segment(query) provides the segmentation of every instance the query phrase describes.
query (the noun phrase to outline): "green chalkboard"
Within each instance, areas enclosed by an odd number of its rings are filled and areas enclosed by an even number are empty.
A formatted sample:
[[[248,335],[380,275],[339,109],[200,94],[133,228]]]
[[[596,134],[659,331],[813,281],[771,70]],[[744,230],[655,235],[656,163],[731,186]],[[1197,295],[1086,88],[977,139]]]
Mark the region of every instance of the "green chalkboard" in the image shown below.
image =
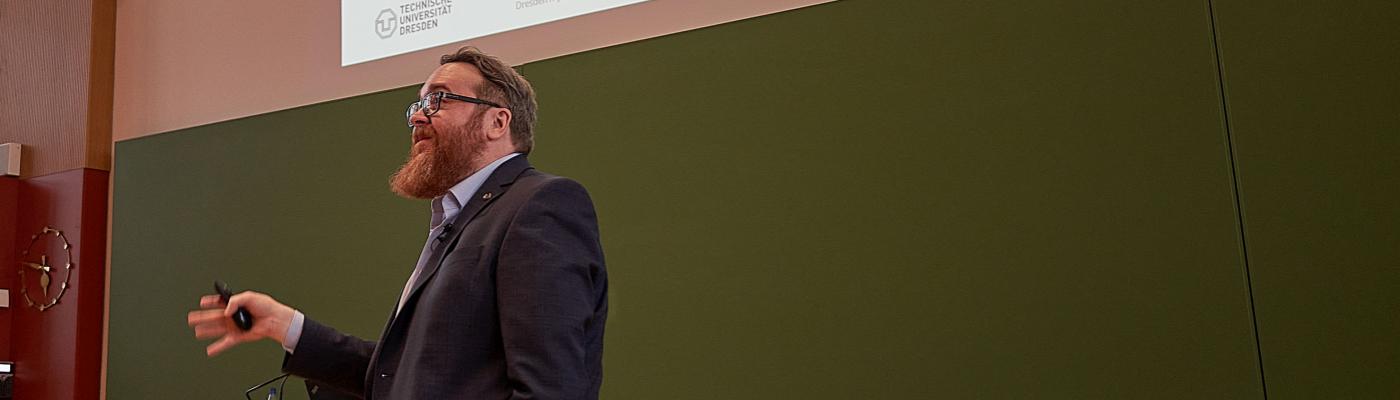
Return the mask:
[[[541,95],[535,165],[583,181],[597,203],[611,281],[611,313],[606,337],[604,399],[1092,398],[1262,398],[1261,381],[1209,11],[1202,2],[887,2],[847,0],[529,64],[521,68]],[[385,184],[407,149],[402,111],[417,89],[410,87],[120,142],[116,149],[108,390],[110,398],[237,398],[243,389],[277,372],[282,356],[274,344],[250,345],[209,360],[184,324],[184,314],[215,278],[273,294],[320,320],[370,338],[379,333],[426,234],[427,204],[395,198]]]
[[[1271,2],[1221,3],[1216,9],[1236,153],[1264,370],[1270,399],[1366,398],[1400,398],[1400,383],[1393,372],[1400,368],[1400,223],[1400,76],[1400,6],[1393,2],[1366,1],[1335,4]]]

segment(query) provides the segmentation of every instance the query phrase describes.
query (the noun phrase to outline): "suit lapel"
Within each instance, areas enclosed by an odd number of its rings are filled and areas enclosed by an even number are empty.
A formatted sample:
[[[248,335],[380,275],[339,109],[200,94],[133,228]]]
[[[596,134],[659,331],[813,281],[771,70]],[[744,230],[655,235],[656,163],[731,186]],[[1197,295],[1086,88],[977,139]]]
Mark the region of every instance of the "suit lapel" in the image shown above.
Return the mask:
[[[465,204],[451,223],[452,231],[442,233],[432,240],[443,239],[431,250],[428,262],[414,283],[411,291],[405,299],[405,303],[398,313],[402,314],[414,302],[418,293],[435,274],[448,253],[453,250],[466,228],[491,202],[500,197],[517,178],[525,171],[532,168],[524,155],[519,155],[500,165]]]

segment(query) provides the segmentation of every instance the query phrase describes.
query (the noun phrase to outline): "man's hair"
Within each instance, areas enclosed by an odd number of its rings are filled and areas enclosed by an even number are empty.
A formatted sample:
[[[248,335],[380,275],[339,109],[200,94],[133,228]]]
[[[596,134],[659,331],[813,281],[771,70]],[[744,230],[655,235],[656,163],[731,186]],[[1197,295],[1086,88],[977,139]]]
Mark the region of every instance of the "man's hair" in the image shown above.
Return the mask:
[[[537,106],[534,92],[528,81],[507,64],[495,57],[484,53],[472,46],[461,47],[456,53],[443,55],[440,60],[440,64],[460,62],[475,66],[481,73],[485,80],[476,90],[479,97],[506,106],[511,112],[511,136],[516,151],[528,154],[533,148],[533,128],[536,117]]]

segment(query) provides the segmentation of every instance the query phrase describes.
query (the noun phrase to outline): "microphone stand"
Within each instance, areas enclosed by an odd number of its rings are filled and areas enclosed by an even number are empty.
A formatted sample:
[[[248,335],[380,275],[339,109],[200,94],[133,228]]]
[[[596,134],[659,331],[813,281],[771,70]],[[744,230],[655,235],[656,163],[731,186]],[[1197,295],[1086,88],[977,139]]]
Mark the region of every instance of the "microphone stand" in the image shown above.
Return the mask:
[[[269,385],[276,381],[281,380],[278,388],[270,388],[267,400],[281,399],[283,394],[283,390],[286,380],[289,378],[290,374],[284,373],[249,389],[244,392],[246,400],[252,400],[251,393],[259,389]]]

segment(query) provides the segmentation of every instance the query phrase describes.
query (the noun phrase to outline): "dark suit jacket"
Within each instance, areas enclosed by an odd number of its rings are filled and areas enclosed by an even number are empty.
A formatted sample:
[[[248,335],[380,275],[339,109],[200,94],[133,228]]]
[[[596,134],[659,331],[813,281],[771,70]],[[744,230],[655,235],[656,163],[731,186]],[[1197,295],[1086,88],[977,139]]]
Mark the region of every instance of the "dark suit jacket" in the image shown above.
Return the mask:
[[[283,370],[368,399],[597,399],[602,377],[603,334],[607,311],[607,280],[593,205],[584,188],[575,181],[535,171],[522,154],[500,165],[454,219],[452,232],[444,234],[396,317],[392,314],[378,342],[364,341],[307,318],[295,350],[284,359]]]

